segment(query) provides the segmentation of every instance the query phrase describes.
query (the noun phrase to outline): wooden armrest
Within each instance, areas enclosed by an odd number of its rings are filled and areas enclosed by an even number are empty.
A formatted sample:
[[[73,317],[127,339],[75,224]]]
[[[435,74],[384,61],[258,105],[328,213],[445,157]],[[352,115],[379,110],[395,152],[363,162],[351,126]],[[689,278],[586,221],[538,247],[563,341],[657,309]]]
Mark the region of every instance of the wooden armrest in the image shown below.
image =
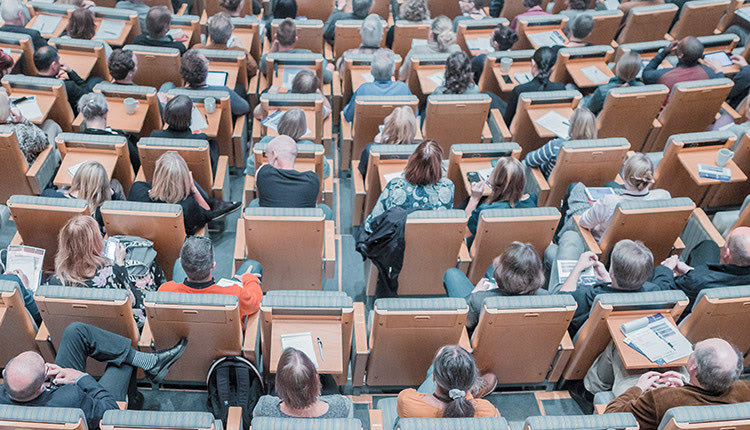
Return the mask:
[[[324,237],[324,266],[325,276],[328,280],[334,277],[336,257],[335,222],[332,220],[325,220]]]
[[[26,172],[27,183],[28,182],[34,194],[39,195],[48,184],[39,184],[37,180],[37,175],[46,162],[49,157],[54,157],[54,147],[50,145],[41,152]]]
[[[233,274],[246,258],[246,250],[245,233],[243,217],[241,216],[237,220],[235,245],[233,258],[235,263],[233,269]]]
[[[227,421],[227,425],[226,430],[238,430],[242,429],[242,408],[237,406],[230,406],[228,412]],[[187,6],[184,3],[183,6]]]
[[[148,182],[145,176],[145,172],[144,169],[139,169],[139,171],[137,175],[135,177],[135,181]]]
[[[229,198],[228,188],[225,191],[225,187],[229,186],[229,169],[228,165],[229,161],[229,157],[225,155],[221,155],[218,159],[217,167],[211,190],[214,198],[221,200],[223,200],[225,195]]]
[[[491,109],[490,112],[491,117],[493,118],[498,128],[498,130],[501,136],[501,141],[507,142],[511,141],[511,134],[508,127],[505,123],[501,113],[500,113],[499,109]]]
[[[260,122],[260,121],[253,117],[252,126],[252,141],[253,145],[259,141],[262,136],[262,128],[263,128]],[[257,165],[256,168],[258,167]]]
[[[354,191],[353,196],[352,225],[361,225],[363,216],[365,197],[366,199],[366,192],[364,180],[358,168],[359,160],[352,160],[351,165],[351,173]]]
[[[23,240],[21,237],[19,232],[17,230],[16,232],[11,240],[10,245],[21,245],[23,244]],[[12,220],[12,215],[11,218]]]
[[[602,255],[602,251],[598,244],[589,230],[585,228],[580,226],[580,216],[574,216],[573,219],[585,243],[589,250],[593,252],[598,256]]]
[[[460,346],[468,352],[472,354],[473,350],[471,343],[471,339],[469,338],[468,331],[464,325],[458,344]]]
[[[332,74],[332,93],[333,97],[341,97],[343,96],[343,92],[341,83],[341,79],[339,71],[333,71]]]
[[[355,349],[352,364],[352,385],[356,387],[362,386],[364,382],[364,376],[369,355],[369,349],[366,323],[365,306],[363,302],[354,302],[353,305],[353,328],[355,345]]]
[[[370,430],[383,430],[383,424],[382,411],[378,409],[369,409]]]
[[[693,217],[698,221],[701,227],[709,236],[719,247],[723,247],[725,244],[725,240],[721,233],[717,230],[703,210],[700,208],[696,208],[691,215]]]
[[[47,327],[45,322],[43,322],[39,328],[35,337],[35,341],[40,351],[40,353],[46,362],[54,362],[56,354],[54,348],[50,339],[50,335]]]
[[[677,254],[681,253],[681,251],[685,249],[685,245],[681,238],[677,237],[673,245],[673,251],[677,251]]]
[[[537,194],[539,203],[540,201],[540,206],[551,206],[558,207],[560,202],[551,202],[547,201],[550,192],[550,188],[549,184],[542,173],[540,168],[535,168],[527,167],[527,173],[531,173],[530,178],[527,175],[527,180],[530,179],[537,184],[538,189]]]
[[[255,177],[250,175],[245,175],[243,186],[243,199],[244,197],[243,207],[247,207],[251,201],[255,198]]]
[[[340,114],[341,133],[343,141],[350,141],[353,139],[352,130],[352,125],[354,124],[349,122],[344,118],[343,111]]]
[[[74,120],[71,125],[72,128],[74,132],[78,132],[81,130],[83,119],[83,115],[79,113],[74,119]]]
[[[734,122],[738,124],[742,122],[742,117],[736,110],[731,107],[728,103],[724,102],[720,107],[720,111],[724,111],[725,112],[731,116]]]
[[[484,122],[483,127],[481,138],[481,142],[484,143],[491,143],[493,139],[491,138],[493,138],[488,122]]]
[[[660,129],[662,126],[661,122],[657,119],[654,119],[652,123],[652,128],[656,129]]]
[[[242,348],[242,355],[247,359],[257,366],[257,353],[256,348],[258,337],[258,331],[260,311],[248,316],[246,324],[245,335]]]
[[[139,350],[146,352],[151,352],[152,350],[153,339],[153,335],[150,329],[149,321],[147,318],[137,345]]]
[[[187,6],[189,6],[185,3],[182,3],[180,7],[175,13],[175,14],[180,15],[185,15],[185,14],[187,11]]]
[[[595,414],[604,414],[606,409],[607,405],[601,404],[597,404],[599,405],[594,405],[594,410]]]
[[[558,353],[548,378],[548,382],[557,382],[560,378],[572,355],[574,348],[572,340],[568,332],[566,331],[560,343]]]
[[[619,44],[615,41],[614,40],[610,42],[610,46],[612,46],[615,51],[616,51],[619,46]]]
[[[247,115],[238,116],[235,121],[232,132],[232,138],[233,156],[231,157],[232,165],[236,167],[244,167],[245,161],[243,158],[243,154],[245,149],[245,145],[247,141]],[[229,193],[229,188],[224,191]]]
[[[462,240],[458,256],[458,266],[457,264],[458,269],[462,271],[463,273],[467,274],[472,260],[470,253],[465,241]]]
[[[122,410],[126,410],[127,408],[127,402],[123,401],[116,401],[117,404],[119,409]]]

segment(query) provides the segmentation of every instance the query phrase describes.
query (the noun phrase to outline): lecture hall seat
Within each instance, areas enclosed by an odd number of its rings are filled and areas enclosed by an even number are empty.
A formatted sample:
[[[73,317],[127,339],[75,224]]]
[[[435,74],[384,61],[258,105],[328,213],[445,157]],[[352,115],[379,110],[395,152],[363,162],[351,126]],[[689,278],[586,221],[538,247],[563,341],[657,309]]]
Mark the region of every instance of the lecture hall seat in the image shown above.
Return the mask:
[[[0,307],[3,317],[0,323],[0,341],[3,347],[0,353],[0,365],[4,368],[9,361],[20,353],[27,351],[40,352],[35,339],[38,328],[25,307],[23,295],[17,282],[5,280],[0,280]]]
[[[370,411],[370,415],[371,429],[373,425],[380,426],[374,428],[409,430],[433,429],[436,430],[489,430],[508,429],[508,424],[505,418],[501,417],[445,418],[399,418],[397,414],[397,397],[389,397],[378,401],[376,410]]]
[[[101,430],[159,429],[211,430],[224,430],[221,420],[216,419],[211,412],[179,411],[157,411],[135,410],[109,410],[104,413],[100,426]],[[226,430],[241,430],[241,409],[235,406],[229,408],[229,415]]]
[[[51,430],[88,430],[86,419],[82,410],[75,408],[62,408],[52,407],[30,406],[2,405],[0,408],[0,428],[6,429]]]
[[[34,162],[29,166],[21,150],[12,126],[0,125],[0,158],[4,160],[4,168],[0,170],[0,204],[5,204],[12,195],[38,195],[51,184],[60,162],[59,156],[51,146],[47,148],[39,154]]]

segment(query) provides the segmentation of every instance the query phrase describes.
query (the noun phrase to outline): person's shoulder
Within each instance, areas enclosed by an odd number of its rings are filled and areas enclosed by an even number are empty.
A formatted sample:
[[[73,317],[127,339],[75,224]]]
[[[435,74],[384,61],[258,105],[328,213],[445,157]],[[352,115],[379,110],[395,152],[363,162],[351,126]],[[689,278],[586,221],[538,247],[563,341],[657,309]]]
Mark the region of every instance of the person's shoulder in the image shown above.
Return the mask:
[[[279,405],[281,401],[278,397],[270,395],[264,395],[259,398],[257,403],[253,411],[253,416],[281,417],[282,415],[280,410]]]
[[[160,286],[159,287],[157,291],[162,292],[181,292],[181,287],[184,284],[180,284],[174,281],[169,281],[164,283]]]
[[[437,185],[440,187],[445,187],[454,188],[455,186],[453,182],[449,179],[447,177],[443,177],[438,181]]]
[[[475,410],[474,417],[495,417],[500,416],[500,413],[492,403],[485,399],[474,399],[473,402]]]
[[[144,33],[142,33],[134,37],[133,42],[134,43],[136,44],[145,42],[149,41],[146,34]]]
[[[326,413],[326,417],[331,418],[347,418],[353,406],[350,399],[338,394],[321,396],[320,395],[319,400],[326,402],[329,406],[328,412]]]
[[[655,190],[651,190],[650,196],[649,194],[650,199],[668,199],[672,198],[671,193],[668,191],[664,189],[653,189]]]

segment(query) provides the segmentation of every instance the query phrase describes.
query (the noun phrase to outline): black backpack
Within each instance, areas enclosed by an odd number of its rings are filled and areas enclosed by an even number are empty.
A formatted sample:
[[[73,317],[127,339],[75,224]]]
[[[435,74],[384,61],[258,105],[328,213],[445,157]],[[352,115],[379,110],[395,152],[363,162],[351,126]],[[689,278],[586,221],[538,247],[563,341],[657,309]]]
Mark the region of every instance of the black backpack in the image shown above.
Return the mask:
[[[242,429],[248,430],[252,419],[252,413],[259,399],[264,393],[264,384],[259,372],[253,364],[245,358],[237,356],[228,356],[215,361],[209,370],[207,378],[208,396],[208,407],[215,417],[222,421],[226,429],[229,406],[238,406],[242,408]]]

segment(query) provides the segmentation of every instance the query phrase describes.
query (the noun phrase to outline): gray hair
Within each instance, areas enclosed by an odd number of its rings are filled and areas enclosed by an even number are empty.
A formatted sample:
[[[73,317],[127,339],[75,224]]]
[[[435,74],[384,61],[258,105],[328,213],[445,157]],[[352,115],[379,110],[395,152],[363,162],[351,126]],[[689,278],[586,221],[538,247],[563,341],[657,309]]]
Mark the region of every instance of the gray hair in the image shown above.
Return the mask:
[[[384,49],[380,49],[374,53],[371,65],[371,70],[370,72],[375,80],[390,80],[395,71],[395,62],[391,53]]]
[[[360,33],[362,40],[362,44],[367,47],[379,47],[382,39],[384,25],[382,20],[378,14],[370,14],[365,19],[360,29]]]
[[[23,13],[24,6],[22,4],[19,0],[3,0],[0,6],[0,15],[4,21],[13,21],[18,19],[19,13]]]
[[[640,289],[645,282],[649,280],[653,272],[654,266],[654,260],[652,252],[640,241],[633,241],[628,239],[624,239],[616,243],[612,250],[610,260],[610,268],[617,288],[621,290],[632,291]]]
[[[84,119],[89,119],[102,117],[108,113],[108,104],[104,94],[94,92],[86,94],[79,99],[78,106],[78,111],[83,115]]]
[[[743,357],[741,352],[732,346],[732,349],[736,355],[736,361],[731,362],[722,363],[722,351],[713,346],[701,345],[704,342],[700,342],[694,346],[693,358],[696,365],[696,377],[703,388],[711,392],[718,393],[724,392],[731,387],[733,383],[739,379],[743,369]]]
[[[185,240],[180,253],[180,259],[182,267],[188,278],[192,280],[202,280],[208,278],[211,274],[212,267],[214,262],[214,250],[210,239],[203,236],[190,236]]]
[[[588,36],[592,31],[594,27],[594,22],[593,17],[588,14],[582,14],[573,19],[570,25],[570,30],[572,35],[577,38],[582,39]]]
[[[750,235],[744,232],[735,232],[727,237],[726,245],[729,249],[731,253],[732,264],[744,267],[750,266]]]
[[[373,3],[373,0],[352,0],[352,12],[355,19],[364,19],[368,15]]]
[[[229,14],[225,12],[221,12],[211,17],[209,21],[208,32],[211,41],[217,44],[225,44],[231,36],[234,27],[231,21],[231,18]]]
[[[307,130],[306,119],[304,111],[295,107],[285,112],[279,120],[277,129],[279,134],[289,136],[296,142],[305,134]]]

